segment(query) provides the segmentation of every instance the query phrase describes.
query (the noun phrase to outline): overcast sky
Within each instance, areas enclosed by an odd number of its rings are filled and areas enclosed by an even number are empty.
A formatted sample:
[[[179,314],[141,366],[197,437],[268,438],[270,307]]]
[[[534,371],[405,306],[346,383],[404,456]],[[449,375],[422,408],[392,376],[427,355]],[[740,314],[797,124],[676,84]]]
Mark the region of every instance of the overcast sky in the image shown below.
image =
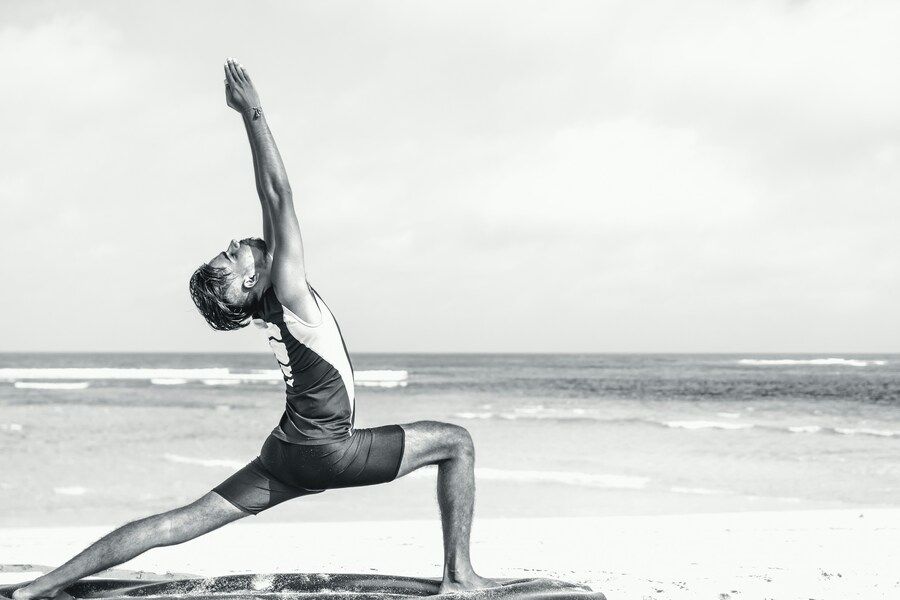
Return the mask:
[[[190,273],[234,238],[261,234],[250,156],[240,118],[224,104],[221,62],[231,55],[252,73],[291,178],[306,245],[310,279],[337,315],[351,351],[589,351],[900,352],[900,3],[734,1],[584,2],[47,2],[0,1],[0,123],[0,236],[3,242],[2,351],[266,351],[259,332],[213,333],[195,311],[186,289]]]

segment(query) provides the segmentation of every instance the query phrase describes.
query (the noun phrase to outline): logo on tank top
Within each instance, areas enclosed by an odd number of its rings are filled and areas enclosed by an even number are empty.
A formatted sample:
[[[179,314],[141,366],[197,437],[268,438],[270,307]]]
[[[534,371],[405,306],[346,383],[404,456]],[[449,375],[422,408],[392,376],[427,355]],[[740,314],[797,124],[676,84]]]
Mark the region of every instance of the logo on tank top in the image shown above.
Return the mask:
[[[290,360],[287,349],[281,337],[280,332],[276,325],[269,325],[270,334],[278,333],[276,338],[275,335],[269,335],[268,342],[279,364],[287,385],[293,387],[293,376],[290,364]]]

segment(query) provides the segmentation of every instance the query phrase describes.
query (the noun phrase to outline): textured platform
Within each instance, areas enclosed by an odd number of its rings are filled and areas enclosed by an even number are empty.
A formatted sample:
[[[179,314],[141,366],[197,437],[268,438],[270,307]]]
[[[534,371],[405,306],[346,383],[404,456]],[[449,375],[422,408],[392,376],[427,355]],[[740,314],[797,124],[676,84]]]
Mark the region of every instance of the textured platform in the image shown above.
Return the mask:
[[[292,598],[331,600],[365,600],[411,598],[437,595],[439,587],[438,580],[383,575],[334,574],[263,574],[153,581],[129,579],[97,579],[78,582],[65,591],[78,599],[101,598],[106,599],[152,597],[156,600],[255,599],[282,600]],[[447,594],[440,597],[469,599],[550,600],[605,600],[605,596],[586,587],[551,579],[506,579],[497,587],[458,594]],[[0,595],[8,597],[15,587],[3,586],[0,590]]]

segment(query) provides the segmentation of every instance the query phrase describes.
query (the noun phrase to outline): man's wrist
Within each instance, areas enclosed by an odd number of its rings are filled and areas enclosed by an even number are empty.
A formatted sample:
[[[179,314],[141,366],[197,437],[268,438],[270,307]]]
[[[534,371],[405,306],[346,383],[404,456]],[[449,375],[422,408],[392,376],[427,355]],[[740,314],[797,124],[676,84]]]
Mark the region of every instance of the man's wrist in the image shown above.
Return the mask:
[[[254,106],[245,108],[241,112],[242,116],[251,121],[255,121],[260,119],[263,115],[261,106]]]

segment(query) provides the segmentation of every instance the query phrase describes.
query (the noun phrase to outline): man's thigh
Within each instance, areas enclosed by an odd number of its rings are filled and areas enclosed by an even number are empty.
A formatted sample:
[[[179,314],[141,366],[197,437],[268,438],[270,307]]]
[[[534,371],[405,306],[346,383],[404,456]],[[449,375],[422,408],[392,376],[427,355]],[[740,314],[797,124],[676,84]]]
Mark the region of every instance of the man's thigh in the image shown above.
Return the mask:
[[[438,463],[452,457],[461,445],[471,445],[471,439],[467,431],[462,427],[448,423],[432,421],[420,421],[401,425],[405,435],[404,444],[404,451],[397,477],[401,477],[421,467]]]
[[[260,458],[256,458],[245,466],[233,474],[213,489],[211,493],[218,496],[220,500],[229,502],[235,509],[247,514],[257,514],[285,501],[301,496],[322,491],[302,489],[284,482],[267,468]]]

